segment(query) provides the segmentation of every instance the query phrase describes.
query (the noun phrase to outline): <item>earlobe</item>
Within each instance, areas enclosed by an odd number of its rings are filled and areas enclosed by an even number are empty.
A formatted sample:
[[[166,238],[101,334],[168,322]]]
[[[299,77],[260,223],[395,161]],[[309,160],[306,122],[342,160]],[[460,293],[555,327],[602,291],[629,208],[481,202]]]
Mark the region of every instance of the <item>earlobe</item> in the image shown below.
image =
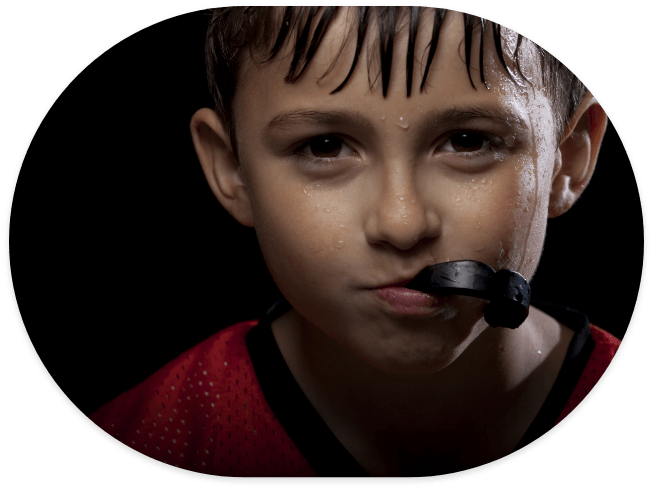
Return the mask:
[[[231,147],[231,143],[224,126],[215,112],[207,107],[197,111],[192,117],[190,127],[194,147],[208,183],[214,194],[222,205],[237,221],[246,226],[254,226],[250,202],[242,172]]]
[[[557,217],[567,211],[577,201],[592,177],[603,137],[607,127],[607,116],[592,94],[587,92],[565,128],[555,159],[549,207],[549,218]]]

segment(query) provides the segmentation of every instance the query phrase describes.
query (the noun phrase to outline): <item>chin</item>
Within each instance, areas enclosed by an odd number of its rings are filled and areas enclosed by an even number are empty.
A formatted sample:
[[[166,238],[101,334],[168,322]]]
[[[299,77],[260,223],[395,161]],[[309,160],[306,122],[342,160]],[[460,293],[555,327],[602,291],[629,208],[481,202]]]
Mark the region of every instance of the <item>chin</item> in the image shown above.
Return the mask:
[[[360,342],[356,354],[368,364],[380,371],[390,374],[405,375],[421,375],[434,374],[445,369],[453,363],[464,353],[484,329],[481,322],[463,322],[454,321],[431,325],[427,328],[394,328],[390,334],[375,336],[375,341]]]
[[[419,345],[410,345],[402,346],[393,341],[393,345],[387,346],[383,349],[378,348],[366,355],[360,356],[366,363],[378,370],[388,374],[412,376],[433,374],[441,371],[454,362],[465,349],[459,345],[454,346],[430,342]]]

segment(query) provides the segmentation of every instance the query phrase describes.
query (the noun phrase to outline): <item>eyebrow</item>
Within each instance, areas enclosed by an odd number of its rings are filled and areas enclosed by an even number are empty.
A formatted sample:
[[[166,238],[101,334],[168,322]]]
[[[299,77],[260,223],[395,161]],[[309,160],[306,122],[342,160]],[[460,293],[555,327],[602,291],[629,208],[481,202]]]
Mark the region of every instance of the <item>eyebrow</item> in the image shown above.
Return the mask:
[[[519,115],[492,104],[480,103],[466,107],[455,107],[442,111],[436,111],[427,116],[427,122],[431,125],[435,125],[443,123],[454,124],[460,124],[477,120],[486,120],[493,123],[513,126],[517,129],[523,129],[527,127],[526,121]]]
[[[357,112],[348,110],[329,111],[327,112],[310,110],[296,109],[283,112],[277,115],[267,124],[264,132],[268,135],[275,130],[281,130],[308,125],[321,125],[351,127],[355,126],[364,130],[373,131],[373,125],[365,116]],[[454,125],[479,120],[485,120],[493,123],[511,126],[517,129],[522,129],[528,127],[525,121],[521,116],[492,104],[478,103],[473,105],[461,107],[454,107],[444,110],[434,110],[418,123],[422,127],[425,121],[427,127],[443,124]]]
[[[268,134],[275,130],[282,130],[294,127],[306,125],[352,126],[356,126],[368,130],[372,130],[372,125],[363,115],[357,112],[347,110],[322,112],[324,111],[318,111],[297,109],[284,112],[277,115],[266,125],[265,132]]]

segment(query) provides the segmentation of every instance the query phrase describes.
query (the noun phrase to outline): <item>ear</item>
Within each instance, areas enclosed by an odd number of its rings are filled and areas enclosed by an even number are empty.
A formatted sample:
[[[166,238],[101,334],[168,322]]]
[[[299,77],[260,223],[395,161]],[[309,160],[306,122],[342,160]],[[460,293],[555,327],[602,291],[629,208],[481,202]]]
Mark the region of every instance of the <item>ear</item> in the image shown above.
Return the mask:
[[[569,209],[577,200],[589,182],[593,174],[602,140],[607,127],[607,116],[592,94],[588,91],[566,126],[560,145],[556,153],[549,206],[549,218],[560,216]]]
[[[192,117],[190,128],[194,147],[208,183],[214,194],[222,205],[237,221],[246,226],[254,227],[250,202],[241,169],[232,150],[231,143],[223,124],[215,112],[207,107],[197,111]]]

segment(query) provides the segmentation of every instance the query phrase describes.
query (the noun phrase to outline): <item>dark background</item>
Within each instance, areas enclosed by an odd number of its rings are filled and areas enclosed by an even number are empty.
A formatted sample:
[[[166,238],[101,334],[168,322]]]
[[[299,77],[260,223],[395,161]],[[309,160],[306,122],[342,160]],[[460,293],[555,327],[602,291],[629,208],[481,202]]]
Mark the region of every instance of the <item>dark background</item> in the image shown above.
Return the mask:
[[[198,108],[214,106],[207,87],[203,59],[207,14],[198,12],[167,20],[131,36],[98,58],[68,86],[44,119],[29,148],[16,187],[10,225],[10,258],[13,282],[21,315],[35,348],[55,381],[76,405],[87,414],[140,381],[173,358],[221,328],[256,316],[278,296],[259,251],[254,231],[241,226],[224,211],[210,191],[193,150],[188,127],[192,115]],[[610,124],[593,179],[580,200],[567,214],[550,221],[541,264],[532,282],[534,300],[551,301],[584,311],[592,322],[622,338],[632,315],[641,276],[643,252],[642,212],[633,172],[619,138]]]

